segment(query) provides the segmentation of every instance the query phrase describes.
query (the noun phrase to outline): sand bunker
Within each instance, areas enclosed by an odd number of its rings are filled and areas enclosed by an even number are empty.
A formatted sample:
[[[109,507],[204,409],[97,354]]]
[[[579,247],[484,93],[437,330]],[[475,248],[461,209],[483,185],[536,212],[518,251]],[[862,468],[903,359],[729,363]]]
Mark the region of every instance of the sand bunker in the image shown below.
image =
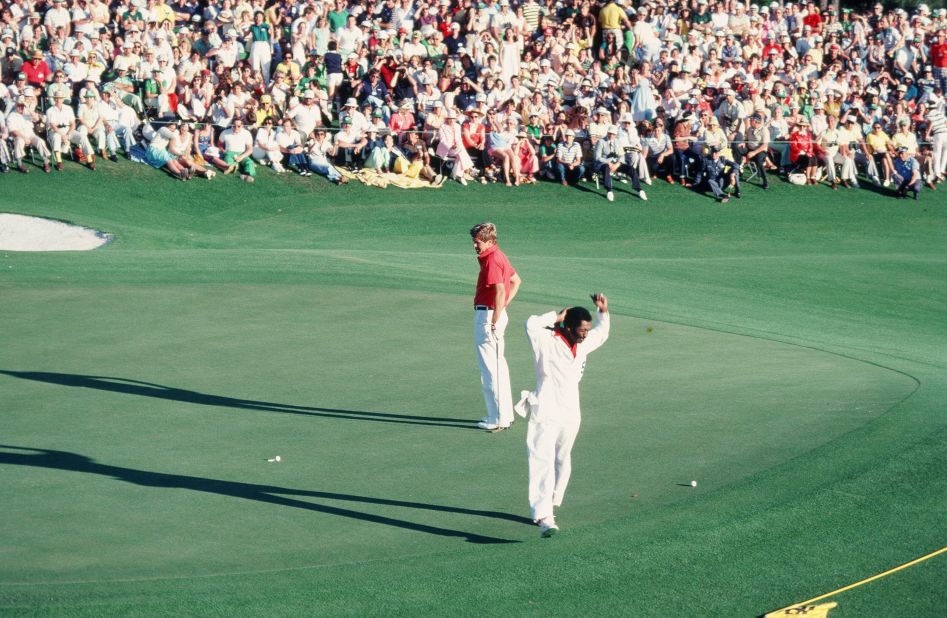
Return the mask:
[[[17,251],[81,251],[95,249],[109,242],[113,237],[109,234],[57,221],[36,217],[13,214],[0,213],[0,250]]]

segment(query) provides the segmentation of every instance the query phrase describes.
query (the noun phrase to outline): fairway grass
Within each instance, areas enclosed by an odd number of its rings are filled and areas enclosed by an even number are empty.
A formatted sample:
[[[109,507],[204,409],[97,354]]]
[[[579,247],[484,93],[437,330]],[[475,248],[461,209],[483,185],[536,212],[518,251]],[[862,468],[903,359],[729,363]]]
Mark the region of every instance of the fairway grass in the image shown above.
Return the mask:
[[[115,241],[93,253],[0,253],[0,537],[0,613],[7,615],[516,615],[753,616],[845,586],[947,545],[945,374],[947,339],[947,204],[928,191],[917,202],[896,201],[870,191],[842,192],[777,185],[766,193],[752,187],[727,207],[661,182],[642,203],[621,192],[613,205],[594,193],[546,185],[510,191],[496,186],[417,191],[381,190],[264,174],[252,187],[229,178],[184,184],[124,162],[94,175],[73,167],[49,178],[6,176],[0,211],[45,216],[113,233]],[[506,337],[514,391],[531,387],[531,356],[521,325],[528,315],[583,301],[591,291],[607,292],[614,316],[611,340],[590,360],[582,386],[584,423],[574,453],[575,474],[558,517],[563,533],[543,541],[527,517],[524,421],[497,435],[475,430],[484,410],[471,341],[471,299],[477,264],[465,230],[486,218],[498,223],[501,245],[525,280]],[[942,616],[947,610],[947,558],[943,556],[837,596],[832,616]]]

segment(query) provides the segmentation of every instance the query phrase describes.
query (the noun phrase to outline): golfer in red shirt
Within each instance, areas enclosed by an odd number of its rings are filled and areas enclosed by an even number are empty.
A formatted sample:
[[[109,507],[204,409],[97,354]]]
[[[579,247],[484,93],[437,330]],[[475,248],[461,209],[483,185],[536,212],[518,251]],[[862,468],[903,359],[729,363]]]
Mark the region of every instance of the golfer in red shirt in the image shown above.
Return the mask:
[[[507,308],[515,296],[521,284],[520,278],[505,255],[496,244],[496,228],[493,223],[485,222],[473,227],[470,232],[480,265],[480,269],[474,301],[474,334],[485,402],[488,415],[478,423],[478,427],[493,432],[509,428],[513,421],[513,406],[508,366],[505,357],[505,344],[504,335],[508,320]]]

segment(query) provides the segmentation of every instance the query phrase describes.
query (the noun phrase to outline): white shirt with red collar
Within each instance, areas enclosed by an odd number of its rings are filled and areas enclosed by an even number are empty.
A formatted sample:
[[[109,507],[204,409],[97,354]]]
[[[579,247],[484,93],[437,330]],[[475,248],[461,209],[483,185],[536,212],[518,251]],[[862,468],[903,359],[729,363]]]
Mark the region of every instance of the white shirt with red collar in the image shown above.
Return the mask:
[[[555,329],[556,312],[552,311],[544,314],[531,316],[526,323],[527,336],[533,348],[536,365],[537,385],[531,401],[531,411],[530,422],[564,425],[580,423],[581,418],[579,392],[579,384],[584,373],[587,356],[602,345],[609,337],[610,321],[608,313],[597,312],[594,325],[583,342],[572,346]]]

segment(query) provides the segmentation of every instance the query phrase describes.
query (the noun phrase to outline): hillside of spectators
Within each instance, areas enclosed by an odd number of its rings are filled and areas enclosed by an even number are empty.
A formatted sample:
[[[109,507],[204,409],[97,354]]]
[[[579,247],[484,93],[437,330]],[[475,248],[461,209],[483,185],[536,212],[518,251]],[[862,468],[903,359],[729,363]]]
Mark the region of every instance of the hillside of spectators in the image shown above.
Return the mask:
[[[121,156],[149,164],[183,180],[233,173],[252,183],[261,164],[281,173],[316,174],[341,185],[365,170],[413,179],[423,184],[498,182],[510,185],[594,182],[611,201],[613,179],[631,183],[638,198],[647,199],[643,186],[665,182],[709,193],[722,201],[740,196],[741,182],[767,187],[774,174],[799,185],[822,185],[835,190],[871,181],[900,197],[937,187],[947,172],[947,124],[944,117],[947,85],[947,10],[918,5],[910,12],[876,4],[868,11],[834,10],[813,2],[756,4],[736,1],[643,2],[414,0],[348,1],[180,0],[25,0],[4,4],[0,27],[0,171],[41,169],[47,173],[77,163],[90,168]]]

